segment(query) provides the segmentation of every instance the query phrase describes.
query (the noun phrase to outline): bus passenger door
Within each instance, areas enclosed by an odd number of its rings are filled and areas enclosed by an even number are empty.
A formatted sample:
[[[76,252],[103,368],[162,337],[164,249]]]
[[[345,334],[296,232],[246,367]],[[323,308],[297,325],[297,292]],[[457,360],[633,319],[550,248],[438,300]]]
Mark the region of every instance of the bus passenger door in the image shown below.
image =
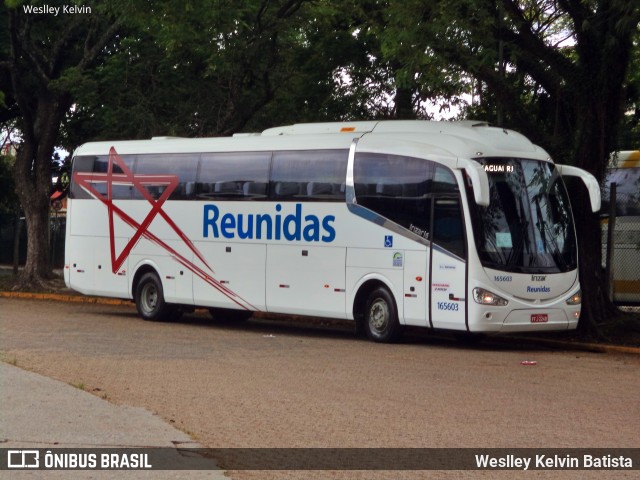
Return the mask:
[[[444,197],[434,199],[433,206],[432,225],[431,272],[430,299],[431,327],[436,328],[459,330],[466,330],[465,316],[466,312],[466,276],[467,262],[465,232],[461,206],[459,198]]]

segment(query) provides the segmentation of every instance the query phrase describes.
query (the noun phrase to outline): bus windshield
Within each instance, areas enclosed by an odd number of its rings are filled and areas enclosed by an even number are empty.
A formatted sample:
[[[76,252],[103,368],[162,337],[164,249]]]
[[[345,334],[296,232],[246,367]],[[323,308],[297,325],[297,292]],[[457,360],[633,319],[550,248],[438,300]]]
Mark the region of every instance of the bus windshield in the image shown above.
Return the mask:
[[[504,158],[478,158],[488,175],[490,190],[490,204],[486,207],[475,206],[473,222],[478,254],[483,265],[488,268],[519,273],[553,273],[570,271],[577,268],[576,240],[570,205],[564,184],[552,163],[528,159]]]

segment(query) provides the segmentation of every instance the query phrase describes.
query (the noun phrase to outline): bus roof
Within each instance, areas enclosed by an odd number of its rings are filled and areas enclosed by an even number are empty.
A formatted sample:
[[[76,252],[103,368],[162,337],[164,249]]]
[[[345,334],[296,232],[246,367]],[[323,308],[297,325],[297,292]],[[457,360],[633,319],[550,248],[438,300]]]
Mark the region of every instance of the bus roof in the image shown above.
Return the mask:
[[[150,140],[95,142],[84,144],[77,149],[74,155],[106,155],[112,146],[121,154],[255,151],[329,149],[348,149],[354,138],[365,137],[367,141],[360,144],[364,147],[367,143],[375,146],[379,150],[384,150],[386,145],[392,153],[401,142],[414,145],[412,152],[422,157],[434,153],[460,158],[493,157],[523,157],[550,161],[549,155],[541,148],[533,144],[524,136],[512,130],[494,127],[479,121],[450,121],[390,120],[386,121],[362,121],[297,124],[267,129],[260,134],[239,134],[231,137],[193,138],[155,137]]]

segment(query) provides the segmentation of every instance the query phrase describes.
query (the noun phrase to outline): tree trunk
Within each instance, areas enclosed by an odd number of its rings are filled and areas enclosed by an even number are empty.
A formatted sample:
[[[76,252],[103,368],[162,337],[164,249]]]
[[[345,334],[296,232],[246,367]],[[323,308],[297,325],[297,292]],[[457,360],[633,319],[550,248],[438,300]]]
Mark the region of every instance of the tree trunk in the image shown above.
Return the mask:
[[[397,87],[394,99],[395,107],[395,119],[416,119],[416,114],[413,107],[413,91],[409,88]]]
[[[20,282],[24,284],[29,284],[35,286],[52,277],[50,268],[49,255],[49,208],[48,199],[43,202],[41,192],[34,192],[33,197],[29,197],[21,199],[25,214],[27,230],[27,258]]]
[[[13,258],[13,275],[17,276],[19,272],[19,262],[20,244],[20,240],[22,228],[22,224],[20,212],[20,209],[18,208],[15,214],[14,233]]]
[[[49,218],[49,186],[38,188],[37,175],[32,172],[30,176],[15,175],[16,191],[24,212],[27,230],[27,254],[25,266],[19,277],[18,284],[19,288],[40,288],[52,276],[49,267],[49,246],[48,242]],[[18,155],[15,168],[28,168],[33,164],[38,164],[34,161],[30,161],[32,157],[29,152],[33,150],[29,145],[24,145]]]
[[[582,336],[589,338],[599,338],[603,336],[600,325],[617,316],[617,309],[607,296],[607,283],[602,262],[601,227],[598,214],[591,212],[589,196],[586,189],[580,180],[572,180],[568,182],[576,226],[576,233],[578,238],[580,283],[582,292],[582,310],[578,328]]]
[[[45,92],[38,97],[38,105],[33,129],[24,133],[24,140],[18,152],[14,169],[14,176],[16,191],[25,215],[27,231],[27,258],[25,266],[18,280],[17,288],[26,288],[30,289],[46,287],[47,282],[52,276],[49,259],[50,254],[49,243],[49,202],[51,187],[51,160],[62,117],[68,108],[67,102]]]
[[[623,87],[621,82],[610,82],[605,74],[594,76],[591,69],[584,69],[582,86],[576,88],[582,100],[576,109],[575,142],[575,162],[577,166],[591,172],[600,183],[604,178],[608,159],[613,149],[623,110]],[[599,214],[591,212],[589,197],[585,187],[571,189],[579,248],[580,277],[583,296],[583,311],[578,329],[586,336],[595,337],[602,337],[602,324],[608,323],[620,313],[610,299],[607,290],[607,281],[602,262],[602,235]],[[584,63],[591,66],[595,63],[595,59],[590,59]]]

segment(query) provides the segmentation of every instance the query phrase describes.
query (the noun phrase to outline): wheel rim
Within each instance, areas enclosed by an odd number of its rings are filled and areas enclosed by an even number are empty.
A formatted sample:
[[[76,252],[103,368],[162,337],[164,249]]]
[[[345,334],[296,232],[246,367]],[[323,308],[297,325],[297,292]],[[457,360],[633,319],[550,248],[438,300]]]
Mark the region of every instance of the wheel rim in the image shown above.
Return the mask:
[[[148,283],[143,287],[141,294],[141,305],[144,312],[148,314],[152,313],[156,309],[158,302],[158,291],[155,285]]]
[[[389,325],[390,317],[389,307],[386,301],[380,299],[376,299],[371,305],[369,313],[369,324],[372,330],[376,332],[384,332]]]

